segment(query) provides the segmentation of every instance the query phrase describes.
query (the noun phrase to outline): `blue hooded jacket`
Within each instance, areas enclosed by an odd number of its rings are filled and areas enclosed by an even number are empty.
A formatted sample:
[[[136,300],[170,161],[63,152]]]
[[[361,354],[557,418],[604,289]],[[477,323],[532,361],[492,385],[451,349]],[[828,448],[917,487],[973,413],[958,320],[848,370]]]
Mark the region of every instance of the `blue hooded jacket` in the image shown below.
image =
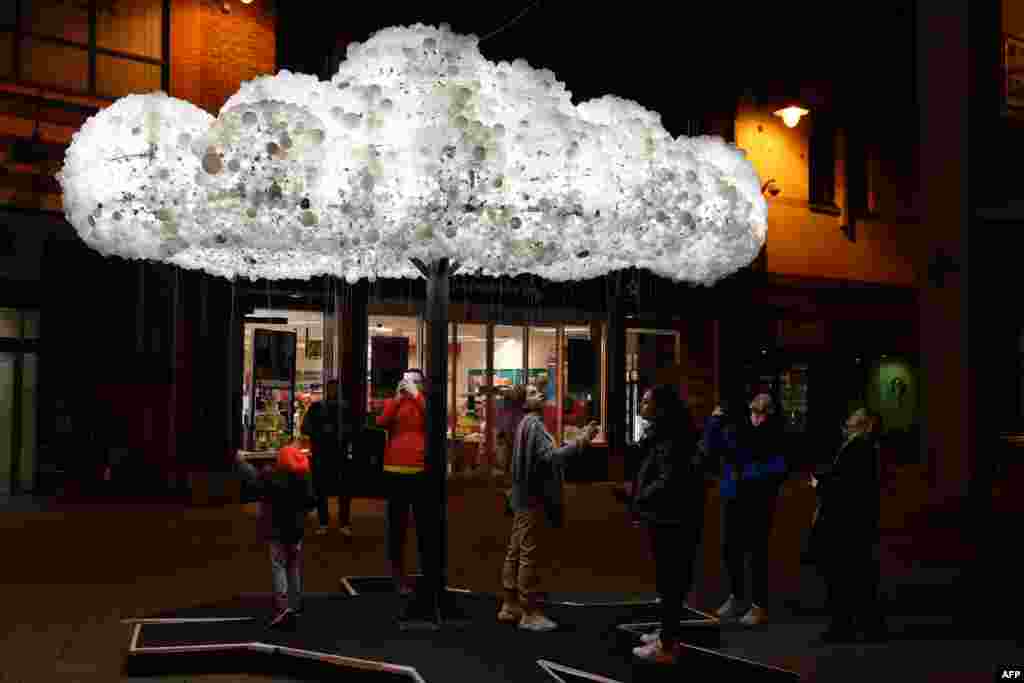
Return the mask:
[[[722,447],[723,463],[720,485],[720,494],[723,499],[733,498],[737,495],[738,481],[769,481],[774,479],[781,483],[787,473],[787,465],[780,426],[776,418],[770,417],[758,427],[753,426],[747,416],[731,436],[726,430],[709,436],[719,439],[718,443]]]

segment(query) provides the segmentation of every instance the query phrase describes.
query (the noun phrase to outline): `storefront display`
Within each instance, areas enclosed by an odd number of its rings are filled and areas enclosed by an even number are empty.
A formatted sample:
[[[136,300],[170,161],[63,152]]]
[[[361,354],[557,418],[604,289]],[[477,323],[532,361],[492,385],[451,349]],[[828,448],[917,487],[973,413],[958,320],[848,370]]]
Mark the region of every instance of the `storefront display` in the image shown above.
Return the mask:
[[[249,441],[250,448],[257,451],[279,448],[295,437],[295,370],[297,341],[295,333],[256,328],[253,333],[253,349],[248,424],[252,425]]]

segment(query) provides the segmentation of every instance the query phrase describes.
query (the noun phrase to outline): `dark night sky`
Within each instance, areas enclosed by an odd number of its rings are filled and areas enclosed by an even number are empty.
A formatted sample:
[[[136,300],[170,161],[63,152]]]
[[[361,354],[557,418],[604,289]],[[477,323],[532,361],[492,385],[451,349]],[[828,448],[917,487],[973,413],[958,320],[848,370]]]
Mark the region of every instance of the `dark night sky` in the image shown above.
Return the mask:
[[[851,78],[875,84],[876,96],[881,76],[893,73],[891,64],[901,58],[882,59],[877,46],[894,43],[909,58],[912,42],[894,33],[899,25],[889,17],[908,1],[866,0],[855,5],[797,0],[761,3],[661,1],[580,2],[573,0],[542,0],[504,31],[481,44],[481,52],[492,61],[525,58],[534,68],[550,68],[579,101],[609,93],[625,97],[662,113],[667,128],[677,134],[688,113],[714,108],[748,88],[761,93],[794,94],[794,83],[829,80],[833,87]],[[279,48],[283,65],[313,74],[322,70],[325,57],[336,43],[365,40],[373,31],[392,25],[449,23],[456,32],[483,36],[500,27],[532,4],[532,0],[509,2],[369,2],[353,13],[353,3],[341,4],[347,11],[332,18],[310,10],[312,5],[292,0],[278,3],[282,36]]]

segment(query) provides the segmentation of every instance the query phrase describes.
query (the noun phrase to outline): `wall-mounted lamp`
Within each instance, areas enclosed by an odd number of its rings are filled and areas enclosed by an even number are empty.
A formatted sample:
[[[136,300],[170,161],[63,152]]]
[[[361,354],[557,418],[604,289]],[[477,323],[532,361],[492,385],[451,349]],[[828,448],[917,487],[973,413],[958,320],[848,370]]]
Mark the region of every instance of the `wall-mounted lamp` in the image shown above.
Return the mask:
[[[781,118],[787,127],[793,128],[797,126],[801,118],[805,115],[809,114],[809,111],[797,106],[789,106],[775,111],[773,114]]]
[[[771,178],[762,185],[761,190],[762,195],[767,194],[774,198],[780,194],[781,189],[777,187],[775,178]]]

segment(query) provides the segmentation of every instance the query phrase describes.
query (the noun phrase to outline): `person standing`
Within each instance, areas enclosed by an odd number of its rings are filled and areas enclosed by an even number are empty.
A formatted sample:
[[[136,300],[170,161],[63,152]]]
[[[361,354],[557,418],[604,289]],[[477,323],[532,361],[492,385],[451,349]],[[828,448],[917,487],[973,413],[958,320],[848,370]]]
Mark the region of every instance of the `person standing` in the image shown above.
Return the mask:
[[[693,584],[695,555],[704,525],[705,475],[704,459],[698,451],[692,416],[685,401],[680,398],[678,388],[664,383],[645,392],[640,403],[640,414],[648,423],[642,439],[630,447],[640,457],[641,463],[632,487],[631,510],[646,530],[654,558],[657,590],[660,598],[661,631],[643,637],[647,644],[633,649],[635,656],[664,663],[674,662],[677,657],[683,604]]]
[[[329,497],[337,495],[339,504],[339,531],[346,537],[352,537],[351,520],[351,496],[345,495],[342,478],[345,467],[350,430],[342,417],[347,414],[347,403],[340,398],[338,380],[331,379],[326,383],[324,399],[311,405],[302,423],[301,433],[311,439],[312,455],[311,461],[313,484],[317,500],[317,513],[319,521],[318,535],[326,534],[329,527]]]
[[[413,594],[413,587],[408,581],[404,559],[404,550],[409,528],[410,510],[414,516],[421,568],[425,571],[434,566],[431,562],[437,543],[438,510],[431,502],[431,492],[425,460],[426,442],[426,408],[423,373],[416,368],[406,372],[396,391],[395,397],[385,401],[382,413],[377,419],[377,425],[388,430],[389,437],[383,460],[384,482],[387,499],[386,531],[388,560],[396,591],[405,596]],[[404,606],[400,621],[433,619],[435,606],[428,603],[433,599],[428,586],[420,585],[416,591],[417,599]]]
[[[787,465],[783,448],[781,428],[774,417],[774,404],[770,395],[762,393],[754,397],[749,406],[751,414],[738,425],[735,444],[724,451],[720,493],[724,502],[723,519],[725,535],[723,553],[732,593],[717,611],[718,618],[739,619],[743,626],[754,626],[767,622],[768,615],[765,605],[768,594],[769,567],[768,562],[768,549],[778,492],[787,475]],[[745,562],[747,553],[751,559],[751,596],[747,601]]]
[[[310,468],[306,456],[294,445],[280,449],[276,462],[258,470],[238,451],[235,458],[241,477],[255,488],[261,501],[258,525],[268,545],[271,559],[274,613],[268,624],[269,628],[286,628],[294,625],[294,618],[302,614],[302,547],[306,515],[315,503],[310,477]]]
[[[859,408],[851,414],[846,423],[846,437],[837,455],[830,465],[818,469],[810,478],[811,485],[815,488],[819,502],[815,522],[816,555],[827,587],[827,605],[832,620],[820,639],[828,643],[852,641],[860,631],[866,640],[879,641],[886,639],[887,630],[879,599],[879,566],[878,561],[880,488],[879,467],[875,431],[880,428],[880,416]]]
[[[512,399],[522,404],[526,413],[517,426],[514,437],[511,464],[512,489],[508,500],[513,512],[513,523],[502,573],[504,599],[497,616],[498,622],[518,624],[519,629],[541,632],[555,630],[559,625],[544,615],[541,608],[540,575],[553,546],[548,530],[562,527],[563,520],[562,506],[565,460],[583,451],[590,443],[598,431],[597,423],[588,424],[576,442],[557,448],[542,419],[545,397],[537,386],[517,385],[511,392]]]

